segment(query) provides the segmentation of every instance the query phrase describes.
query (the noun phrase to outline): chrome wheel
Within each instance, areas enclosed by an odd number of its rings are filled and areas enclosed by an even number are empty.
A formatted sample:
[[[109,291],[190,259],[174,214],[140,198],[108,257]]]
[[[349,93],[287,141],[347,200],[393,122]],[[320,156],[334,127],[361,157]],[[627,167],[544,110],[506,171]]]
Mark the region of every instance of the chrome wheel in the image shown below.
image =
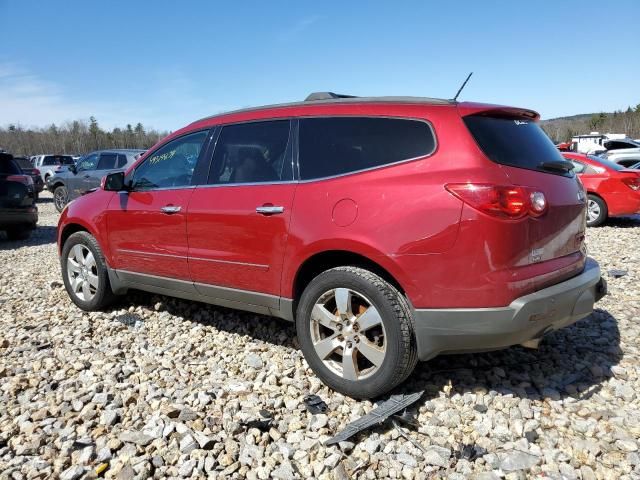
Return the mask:
[[[70,250],[67,257],[67,274],[70,285],[74,295],[79,299],[83,301],[91,301],[96,294],[99,284],[99,280],[97,266],[95,258],[92,252],[84,245],[80,244],[76,244]]]
[[[66,190],[63,188],[59,187],[55,190],[54,195],[54,203],[58,211],[62,211],[64,208],[67,202],[67,197]]]
[[[590,223],[594,222],[600,217],[601,213],[601,209],[597,202],[591,199],[588,200],[587,213],[587,218]]]
[[[386,352],[386,333],[380,314],[374,305],[362,294],[347,288],[336,288],[322,294],[316,302],[311,313],[310,331],[312,343],[316,353],[326,367],[346,380],[357,381],[371,376],[382,366]]]

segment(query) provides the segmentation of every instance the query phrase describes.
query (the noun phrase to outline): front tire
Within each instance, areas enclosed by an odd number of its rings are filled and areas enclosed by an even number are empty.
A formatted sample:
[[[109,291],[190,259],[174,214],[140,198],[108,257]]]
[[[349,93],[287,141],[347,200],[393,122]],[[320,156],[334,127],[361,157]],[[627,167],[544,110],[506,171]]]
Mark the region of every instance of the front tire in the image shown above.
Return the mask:
[[[61,262],[62,275],[65,287],[72,301],[81,309],[87,311],[94,311],[103,309],[114,301],[115,297],[111,289],[105,260],[99,244],[93,236],[87,232],[76,232],[67,239],[62,249]]]
[[[68,202],[68,192],[66,187],[61,185],[55,188],[54,193],[54,204],[58,212],[62,212],[62,211]]]
[[[608,208],[605,202],[599,197],[595,195],[588,194],[587,207],[587,226],[592,227],[598,226],[604,223],[608,216]]]
[[[296,313],[296,329],[301,348],[310,367],[325,384],[337,391],[354,398],[375,398],[387,392],[405,380],[413,370],[417,362],[417,351],[410,309],[405,298],[397,289],[380,277],[365,269],[354,267],[339,267],[325,271],[312,280],[302,294]]]

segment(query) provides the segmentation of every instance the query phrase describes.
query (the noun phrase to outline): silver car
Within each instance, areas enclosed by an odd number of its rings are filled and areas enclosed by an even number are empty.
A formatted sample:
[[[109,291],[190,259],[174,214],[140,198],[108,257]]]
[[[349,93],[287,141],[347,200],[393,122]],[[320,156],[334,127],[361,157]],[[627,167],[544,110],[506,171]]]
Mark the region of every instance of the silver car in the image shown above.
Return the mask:
[[[68,170],[58,172],[47,180],[47,189],[54,193],[54,205],[60,213],[68,202],[99,186],[102,178],[108,174],[126,169],[136,161],[146,150],[122,149],[112,149],[92,152],[82,157],[75,166],[71,166]]]

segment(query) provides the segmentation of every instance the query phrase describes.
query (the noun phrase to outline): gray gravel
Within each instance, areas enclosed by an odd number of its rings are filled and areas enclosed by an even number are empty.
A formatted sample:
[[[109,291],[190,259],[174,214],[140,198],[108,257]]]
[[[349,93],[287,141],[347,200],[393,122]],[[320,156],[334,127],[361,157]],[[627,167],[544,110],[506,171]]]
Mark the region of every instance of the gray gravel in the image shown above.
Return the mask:
[[[427,391],[415,407],[419,428],[383,425],[331,448],[322,443],[349,422],[369,412],[376,405],[346,398],[325,388],[311,372],[298,349],[293,325],[279,320],[136,292],[108,312],[85,314],[72,305],[62,286],[54,240],[57,217],[49,194],[42,195],[40,226],[28,242],[0,242],[0,478],[161,478],[320,478],[412,478],[491,479],[499,478],[640,479],[640,348],[640,217],[619,220],[588,231],[589,253],[600,261],[603,270],[627,270],[625,277],[608,278],[610,292],[593,315],[572,327],[548,336],[537,351],[516,347],[500,352],[439,358],[422,365],[397,392]],[[311,392],[319,395],[329,404],[327,415],[311,416],[304,408],[302,397]],[[261,418],[261,409],[273,412],[273,425],[265,431],[242,426],[247,421]],[[475,447],[479,455],[460,455],[463,444]]]

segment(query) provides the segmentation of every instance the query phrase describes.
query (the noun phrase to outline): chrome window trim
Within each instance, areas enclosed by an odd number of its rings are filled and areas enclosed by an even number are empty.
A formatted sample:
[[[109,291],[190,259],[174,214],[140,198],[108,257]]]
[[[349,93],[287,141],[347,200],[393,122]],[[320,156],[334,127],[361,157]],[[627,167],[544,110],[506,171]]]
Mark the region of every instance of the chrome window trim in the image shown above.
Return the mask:
[[[214,184],[197,185],[198,188],[204,188],[227,186],[248,186],[307,183],[327,180],[370,171],[385,168],[419,160],[427,159],[436,154],[439,149],[439,142],[438,137],[432,123],[427,119],[415,117],[386,115],[331,114],[329,115],[313,115],[293,116],[273,117],[247,120],[225,123],[217,123],[211,127],[222,129],[222,127],[250,123],[283,120],[298,121],[306,119],[325,118],[378,118],[415,121],[425,123],[428,127],[434,139],[434,144],[433,149],[429,154],[363,169],[343,173],[335,175],[304,180],[300,179],[300,158],[299,151],[300,137],[297,131],[295,136],[294,153],[294,179],[290,181],[242,183]],[[213,163],[213,153],[217,146],[219,135],[213,146],[213,150],[210,162],[210,168]],[[290,142],[294,132],[294,126],[292,122],[290,134]]]

